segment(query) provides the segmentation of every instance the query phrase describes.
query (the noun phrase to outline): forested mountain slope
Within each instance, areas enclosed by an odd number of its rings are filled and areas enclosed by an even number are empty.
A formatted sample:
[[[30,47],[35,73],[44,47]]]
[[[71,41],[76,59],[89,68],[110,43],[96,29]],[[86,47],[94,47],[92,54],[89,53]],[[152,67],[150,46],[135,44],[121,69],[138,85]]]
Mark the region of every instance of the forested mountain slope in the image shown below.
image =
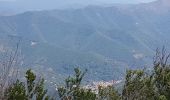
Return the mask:
[[[77,9],[54,10],[48,11],[43,11],[27,12],[20,14],[12,16],[4,16],[0,17],[0,37],[6,36],[10,38],[22,37],[22,50],[25,54],[26,62],[35,63],[35,61],[40,62],[44,61],[40,65],[51,67],[58,73],[65,74],[69,74],[69,69],[75,66],[81,66],[89,69],[91,73],[89,75],[93,76],[92,79],[110,79],[114,77],[120,78],[119,75],[123,75],[124,71],[127,67],[133,68],[146,66],[140,63],[151,64],[152,62],[152,58],[156,48],[164,45],[168,47],[170,42],[170,26],[170,4],[168,0],[160,0],[146,4],[130,5],[126,5],[104,6],[106,7],[98,6],[89,6],[85,8]],[[101,73],[104,76],[100,77]]]

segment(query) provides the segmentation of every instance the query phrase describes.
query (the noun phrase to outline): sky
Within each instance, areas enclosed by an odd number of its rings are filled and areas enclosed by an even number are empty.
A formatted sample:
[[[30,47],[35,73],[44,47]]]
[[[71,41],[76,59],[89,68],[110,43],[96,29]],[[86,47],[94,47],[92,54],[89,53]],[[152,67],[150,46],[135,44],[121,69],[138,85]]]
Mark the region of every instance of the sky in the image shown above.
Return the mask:
[[[21,1],[28,2],[26,1],[30,2],[39,1],[44,1],[42,2],[46,1],[50,2],[51,1],[66,2],[71,1],[75,2],[82,1],[86,1],[90,2],[93,1],[91,2],[96,1],[94,2],[101,1],[107,3],[111,3],[109,2],[115,3],[113,2],[118,3],[134,3],[147,2],[154,1],[152,0],[0,0],[2,2],[23,2]]]
[[[67,4],[70,3],[68,4],[73,3],[71,4],[76,3],[89,3],[93,4],[98,3],[108,3],[106,4],[111,3],[137,3],[150,2],[155,0],[0,0],[0,3],[3,2],[11,3],[16,4],[14,3],[22,5],[22,4],[26,5],[24,4],[29,3],[30,4],[39,3],[44,5],[44,3],[54,3],[63,4]]]
[[[125,4],[130,3],[141,3],[150,2],[154,0],[0,0],[0,9],[4,9],[19,10],[23,11],[28,10],[41,10],[58,9],[69,8],[85,6],[90,5],[99,5],[106,4],[121,3]]]

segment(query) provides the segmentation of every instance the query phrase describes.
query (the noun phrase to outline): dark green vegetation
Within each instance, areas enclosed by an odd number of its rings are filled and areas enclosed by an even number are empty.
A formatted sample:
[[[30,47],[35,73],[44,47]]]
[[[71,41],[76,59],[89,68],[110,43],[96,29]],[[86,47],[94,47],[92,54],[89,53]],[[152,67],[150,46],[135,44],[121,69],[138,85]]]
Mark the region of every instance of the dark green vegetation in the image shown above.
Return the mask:
[[[5,96],[6,99],[9,100],[34,100],[32,99],[41,100],[49,100],[49,96],[45,93],[47,93],[47,90],[44,89],[44,79],[40,78],[39,80],[36,79],[36,75],[30,70],[29,69],[26,73],[25,79],[26,77],[26,83],[22,82],[21,82],[18,80],[6,89]]]
[[[86,71],[82,73],[78,68],[75,68],[75,77],[68,77],[65,81],[65,85],[67,86],[61,87],[58,88],[59,97],[63,100],[94,100],[96,98],[96,94],[94,93],[89,89],[90,90],[81,89],[80,85],[83,78],[87,70]]]
[[[4,80],[0,82],[1,86],[0,93],[1,94],[0,97],[1,100],[50,100],[51,98],[47,95],[47,91],[44,87],[44,79],[42,78],[37,78],[35,74],[30,70],[27,70],[26,75],[25,73],[25,77],[26,81],[24,82],[22,82],[18,79],[15,80],[6,78],[6,79],[1,77],[1,79],[2,79]],[[2,84],[4,82],[6,82],[4,87]],[[6,75],[8,75],[11,73],[6,73]],[[8,80],[8,84],[7,82]]]
[[[169,100],[170,98],[170,93],[169,89],[170,83],[169,85],[170,79],[170,68],[169,64],[167,64],[169,57],[170,56],[165,54],[165,50],[163,48],[162,52],[157,52],[155,57],[153,71],[147,72],[149,71],[143,70],[133,70],[127,71],[124,88],[122,94],[122,99],[129,100]]]
[[[168,0],[159,0],[148,4],[130,5],[117,5],[109,7],[91,6],[85,8],[77,9],[56,10],[48,11],[27,12],[11,16],[0,16],[0,40],[10,38],[22,38],[22,51],[24,55],[24,63],[28,63],[25,65],[33,66],[37,67],[32,69],[35,69],[47,71],[50,66],[54,73],[56,73],[62,77],[71,74],[71,69],[73,69],[73,66],[81,66],[84,70],[85,68],[89,69],[87,79],[92,80],[101,80],[120,79],[125,73],[125,68],[133,68],[136,66],[141,67],[152,63],[152,57],[156,47],[160,47],[163,45],[169,45],[170,41],[170,28],[169,30],[170,22],[170,9]],[[1,46],[7,42],[1,42],[0,46]],[[35,46],[33,42],[36,42]]]

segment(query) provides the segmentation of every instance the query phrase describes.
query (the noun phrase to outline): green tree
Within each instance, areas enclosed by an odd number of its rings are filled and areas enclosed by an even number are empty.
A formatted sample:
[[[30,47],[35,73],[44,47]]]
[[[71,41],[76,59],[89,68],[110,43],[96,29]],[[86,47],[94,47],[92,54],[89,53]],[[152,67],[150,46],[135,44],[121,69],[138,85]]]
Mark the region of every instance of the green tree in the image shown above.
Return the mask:
[[[7,89],[6,94],[7,99],[10,100],[35,100],[33,99],[40,100],[49,100],[49,96],[47,95],[47,91],[48,90],[44,89],[44,80],[42,77],[40,80],[36,80],[36,76],[31,70],[27,70],[25,78],[26,78],[26,83],[22,82],[21,82],[18,80],[11,86]]]
[[[96,96],[96,94],[92,92],[90,91],[92,90],[87,90],[80,87],[82,80],[84,76],[87,71],[86,69],[83,73],[79,68],[75,68],[74,70],[75,74],[73,77],[68,77],[65,81],[65,86],[61,87],[58,88],[58,92],[61,99],[64,100],[95,100]]]
[[[24,83],[19,81],[18,79],[16,82],[17,83],[15,83],[8,88],[5,93],[6,95],[5,96],[7,100],[28,100],[26,93],[26,91]]]
[[[170,65],[168,64],[167,63],[169,59],[170,55],[170,54],[166,54],[165,48],[163,48],[161,52],[158,50],[157,50],[154,62],[154,74],[155,84],[157,91],[157,92],[159,95],[161,99],[162,100],[170,100]]]
[[[126,77],[123,91],[122,92],[122,99],[125,100],[155,100],[155,92],[154,81],[152,75],[147,75],[145,71],[143,70],[128,70],[126,74]]]
[[[26,85],[27,87],[26,86],[27,92],[27,94],[29,99],[33,98],[35,91],[35,82],[36,76],[31,70],[30,68],[28,71],[27,69],[26,76],[25,77],[27,81],[26,80]]]
[[[48,100],[49,98],[49,96],[47,96],[47,91],[48,90],[44,89],[44,80],[45,79],[41,78],[40,79],[36,81],[36,76],[31,70],[31,69],[27,71],[26,74],[25,78],[27,79],[27,86],[26,84],[27,88],[26,86],[27,90],[27,94],[29,99],[33,99],[35,96],[36,100],[41,100],[45,99]]]
[[[119,93],[115,90],[113,86],[109,86],[105,87],[99,86],[98,89],[99,92],[97,96],[98,98],[96,99],[101,100],[120,100],[121,99]]]
[[[165,48],[163,48],[162,51],[159,50],[158,49],[154,58],[154,64],[153,71],[148,73],[144,70],[131,70],[127,71],[126,76],[124,87],[122,94],[122,99],[125,100],[162,100],[170,100],[170,66],[168,63],[168,59],[169,61],[170,54],[166,54]]]

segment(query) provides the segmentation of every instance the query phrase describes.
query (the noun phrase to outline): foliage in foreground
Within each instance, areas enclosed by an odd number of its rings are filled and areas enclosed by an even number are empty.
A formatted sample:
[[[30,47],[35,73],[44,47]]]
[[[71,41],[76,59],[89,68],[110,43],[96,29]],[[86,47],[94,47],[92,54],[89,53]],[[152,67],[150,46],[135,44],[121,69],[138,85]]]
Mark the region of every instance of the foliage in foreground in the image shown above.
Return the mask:
[[[65,81],[65,86],[59,87],[58,90],[59,95],[61,99],[62,100],[95,100],[96,96],[96,94],[92,92],[90,91],[92,90],[86,90],[80,87],[81,82],[84,76],[87,71],[86,69],[84,72],[81,71],[77,68],[75,68],[74,71],[75,71],[75,75],[72,77],[68,77]]]
[[[87,93],[81,93],[81,89],[80,84],[82,79],[84,75],[84,72],[81,76],[81,70],[80,72],[77,68],[75,72],[76,74],[75,76],[77,77],[70,77],[67,79],[66,84],[72,84],[70,85],[66,85],[65,87],[61,88],[59,88],[59,94],[61,93],[61,89],[63,91],[65,91],[62,96],[60,96],[62,100],[170,100],[170,65],[168,64],[167,63],[170,56],[170,53],[168,56],[165,52],[165,48],[164,50],[163,48],[161,52],[157,51],[154,60],[154,65],[152,70],[145,70],[147,69],[141,70],[127,70],[125,78],[125,82],[123,88],[122,93],[118,93],[114,88],[113,86],[109,86],[104,88],[99,86],[98,90],[100,91],[96,94],[90,90],[88,91],[89,93],[89,95],[83,96]],[[79,74],[81,77],[82,75],[81,80],[78,80]],[[73,93],[71,94],[67,95],[69,94],[67,93]],[[85,91],[87,90],[82,90]]]
[[[26,73],[25,79],[26,77],[26,83],[22,82],[21,82],[18,80],[10,86],[7,89],[5,93],[6,99],[9,100],[35,100],[33,99],[38,100],[49,100],[49,96],[47,95],[47,91],[48,90],[44,89],[44,80],[45,79],[41,78],[38,80],[36,80],[36,75],[30,70],[29,69]]]
[[[87,89],[83,88],[81,84],[84,77],[87,71],[88,70],[82,71],[78,68],[74,69],[75,74],[72,76],[68,77],[65,81],[65,85],[60,87],[58,87],[58,91],[57,92],[59,96],[60,100],[170,100],[170,65],[168,64],[167,63],[170,56],[165,54],[165,50],[163,48],[162,52],[157,51],[154,61],[154,65],[152,70],[127,70],[122,91],[122,92],[118,93],[113,86],[104,87],[100,86],[98,88],[98,92],[94,91],[91,89]],[[26,78],[26,82],[22,82],[18,80],[8,87],[5,92],[5,97],[3,97],[3,100],[49,100],[51,97],[47,95],[47,91],[44,87],[44,80],[43,78],[37,79],[36,75],[30,70],[29,69],[26,73],[25,78]]]
[[[117,90],[116,92],[112,86],[106,87],[99,86],[98,91],[98,93],[96,93],[90,89],[85,89],[81,87],[81,82],[84,76],[87,71],[86,69],[84,72],[80,71],[80,69],[79,68],[75,68],[74,71],[75,71],[75,75],[72,77],[68,77],[65,81],[65,86],[59,87],[58,90],[59,95],[61,100],[116,100],[120,99],[119,94],[118,96]]]
[[[126,76],[124,87],[122,94],[122,99],[125,100],[170,100],[170,65],[167,64],[168,60],[170,55],[165,54],[165,49],[162,49],[162,52],[157,51],[156,54],[154,61],[154,64],[153,71],[146,72],[148,71],[144,70],[131,70],[127,71]]]

